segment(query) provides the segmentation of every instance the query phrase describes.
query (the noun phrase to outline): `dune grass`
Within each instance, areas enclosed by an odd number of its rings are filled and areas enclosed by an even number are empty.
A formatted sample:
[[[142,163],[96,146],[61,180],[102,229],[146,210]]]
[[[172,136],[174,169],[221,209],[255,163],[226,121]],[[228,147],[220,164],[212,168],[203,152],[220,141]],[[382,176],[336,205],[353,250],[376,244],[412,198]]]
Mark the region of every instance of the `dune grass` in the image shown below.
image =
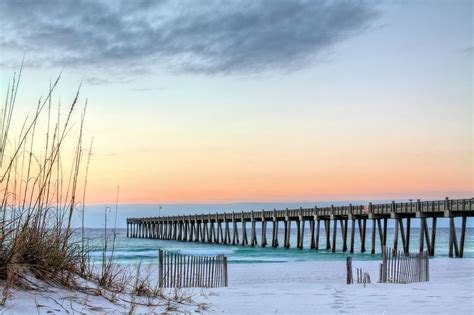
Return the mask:
[[[0,196],[1,200],[0,235],[0,279],[7,280],[6,290],[13,285],[29,286],[23,277],[26,272],[31,273],[38,278],[51,283],[70,287],[74,286],[73,275],[84,273],[87,253],[79,246],[71,241],[72,233],[72,220],[77,208],[78,181],[81,168],[81,160],[83,153],[82,138],[86,109],[86,104],[81,109],[79,124],[73,125],[72,118],[79,106],[79,88],[74,98],[66,109],[66,116],[61,120],[59,105],[53,114],[52,95],[59,82],[61,75],[51,84],[46,97],[39,100],[33,114],[25,118],[19,130],[11,130],[13,123],[20,121],[14,114],[21,78],[21,68],[19,74],[14,76],[9,85],[5,101],[1,109],[0,124]],[[72,155],[64,155],[66,141],[69,148],[72,140],[74,151]],[[75,127],[77,130],[75,139],[68,137]],[[69,161],[63,161],[62,156],[68,156]],[[4,299],[9,295],[4,291]]]
[[[115,248],[115,228],[113,232],[112,245],[112,254],[107,254],[107,226],[104,231],[104,251],[102,265],[98,268],[91,263],[84,235],[84,214],[88,171],[92,148],[92,140],[88,150],[83,149],[83,134],[87,105],[87,101],[80,103],[80,86],[67,107],[53,104],[53,95],[61,78],[61,73],[50,85],[45,98],[39,99],[34,111],[19,124],[19,118],[15,116],[15,107],[21,79],[21,68],[18,74],[14,74],[9,84],[4,103],[0,110],[0,282],[3,285],[3,293],[0,299],[0,305],[5,304],[9,297],[11,288],[18,287],[28,290],[34,289],[31,276],[49,284],[92,293],[91,287],[85,288],[83,280],[96,285],[93,295],[106,295],[110,298],[128,291],[132,310],[141,302],[136,297],[157,298],[157,301],[146,302],[151,305],[164,305],[172,300],[177,303],[191,300],[184,294],[176,294],[172,297],[165,297],[159,287],[146,280],[148,276],[129,274],[113,262],[113,252]],[[73,218],[81,218],[81,228],[73,228]],[[118,207],[118,192],[115,213]],[[87,158],[83,164],[85,154]]]

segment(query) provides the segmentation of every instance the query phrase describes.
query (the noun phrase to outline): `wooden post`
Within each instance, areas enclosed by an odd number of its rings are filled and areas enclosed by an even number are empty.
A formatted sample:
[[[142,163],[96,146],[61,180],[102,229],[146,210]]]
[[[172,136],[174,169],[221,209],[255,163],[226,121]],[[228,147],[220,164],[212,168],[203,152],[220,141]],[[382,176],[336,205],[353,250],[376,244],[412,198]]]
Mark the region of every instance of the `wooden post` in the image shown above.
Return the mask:
[[[173,240],[177,240],[177,229],[178,231],[177,223],[178,222],[174,221],[174,227],[173,236]]]
[[[424,228],[424,236],[425,236],[427,251],[429,255],[431,252],[431,245],[429,233],[428,229],[428,225],[425,217],[422,218],[424,222],[423,224]]]
[[[453,249],[454,247],[454,251],[455,257],[459,257],[459,253],[458,249],[456,232],[455,227],[454,217],[451,216],[450,219],[450,227],[449,246],[449,257],[453,257]]]
[[[419,253],[422,253],[424,249],[424,238],[425,226],[425,222],[424,218],[420,218],[420,231],[419,248]]]
[[[191,242],[194,240],[194,222],[191,218],[190,216],[188,219],[189,233],[188,237],[188,241]]]
[[[228,287],[228,275],[227,262],[227,258],[228,257],[224,256],[224,286],[227,287]]]
[[[230,242],[230,230],[229,223],[227,220],[225,223],[225,233],[224,244],[229,244]]]
[[[347,276],[347,281],[346,281],[348,285],[353,283],[352,270],[352,258],[353,257],[349,256],[346,258]]]
[[[383,246],[386,246],[387,236],[387,230],[388,222],[387,222],[388,220],[385,216],[383,219]]]
[[[246,228],[246,222],[244,218],[242,218],[242,246],[248,245],[248,242]]]
[[[347,250],[347,233],[348,219],[341,219],[341,225],[343,240],[343,252],[346,252]]]
[[[217,224],[218,224],[218,235],[217,239],[219,244],[219,239],[220,237],[220,242],[224,243],[224,236],[222,226],[222,222],[219,221]]]
[[[336,250],[336,246],[337,230],[337,220],[335,217],[334,219],[333,232],[332,249],[333,254]]]
[[[462,216],[461,235],[460,239],[460,243],[459,258],[463,258],[463,254],[464,248],[465,238],[466,224],[467,218],[466,216]],[[434,237],[433,239],[433,252],[434,250]]]
[[[379,235],[380,242],[381,246],[381,251],[385,247],[383,243],[384,243],[384,238],[382,229],[381,224],[381,219],[377,219],[377,223]]]
[[[200,242],[200,241],[202,238],[202,229],[201,222],[196,221],[195,224],[195,230],[196,228],[195,235],[195,242]]]
[[[262,228],[261,245],[262,247],[266,247],[267,243],[266,233],[267,233],[266,229],[267,221],[266,223],[265,219],[263,214],[261,220]]]
[[[407,218],[407,222],[406,237],[406,246],[405,253],[408,254],[410,249],[410,243],[411,225],[411,218]]]
[[[188,241],[188,231],[189,229],[188,222],[184,217],[183,219],[183,224],[184,230],[183,237],[183,241]]]
[[[375,254],[375,246],[376,230],[376,220],[374,219],[372,219],[372,237],[371,239],[372,243],[371,250],[371,254]]]
[[[291,229],[292,221],[290,220],[288,220],[288,233],[287,238],[288,236],[287,244],[287,248],[290,248],[291,244]]]
[[[216,228],[215,224],[216,226],[217,224],[217,220],[212,221],[211,216],[209,213],[210,226],[211,232],[211,239],[210,243],[212,243],[213,242],[217,244],[218,242],[218,236]]]
[[[379,267],[379,282],[382,283],[383,283],[383,263],[381,263]]]
[[[253,219],[253,214],[252,212],[251,227],[251,246],[253,247],[257,244],[256,233],[256,222],[254,218]]]
[[[163,278],[164,274],[163,265],[163,252],[160,248],[159,253],[159,287],[163,287]]]
[[[305,222],[304,218],[302,218],[301,223],[301,228],[300,245],[300,249],[302,250],[304,246],[304,234],[305,226]]]
[[[431,246],[430,252],[430,256],[434,256],[435,252],[436,231],[437,223],[437,219],[438,218],[434,217],[432,219],[432,226],[431,237],[431,241],[430,248]]]
[[[291,225],[291,221],[289,218],[288,213],[288,209],[286,209],[285,226],[285,241],[284,246],[285,248],[289,248],[290,247],[290,243]]]
[[[316,232],[315,249],[318,250],[319,248],[319,242],[320,226],[320,222],[319,217],[316,221]]]
[[[239,244],[238,227],[237,223],[235,219],[235,213],[232,214],[233,232],[233,238],[232,243],[233,245],[238,244]]]
[[[296,220],[297,233],[295,234],[297,234],[297,238],[296,247],[298,249],[300,249],[300,244],[301,232],[301,228],[300,226],[301,222],[298,218],[298,220]]]
[[[273,234],[272,247],[275,248],[279,246],[278,241],[278,222],[276,218],[276,216],[274,216],[273,221]]]
[[[405,253],[406,244],[405,233],[403,224],[403,220],[404,219],[400,218],[398,220],[397,218],[396,224],[399,225],[400,234],[402,242],[403,252]]]
[[[330,241],[330,221],[329,219],[325,219],[324,222],[325,226],[326,240],[326,250],[330,249],[331,248]]]
[[[315,228],[315,220],[311,220],[310,223],[310,249],[314,249],[315,247],[315,234],[314,236]]]
[[[384,284],[387,280],[387,266],[388,268],[387,261],[387,251],[385,247],[384,246],[382,250],[383,256],[383,260],[382,277],[382,281]],[[379,225],[380,227],[380,222]]]
[[[398,222],[399,220],[395,217],[394,233],[393,246],[392,251],[395,256],[397,254],[398,242],[399,226]]]
[[[362,232],[361,248],[361,252],[364,253],[365,253],[366,249],[365,242],[366,244],[366,233],[367,219],[362,219],[362,225],[363,223]],[[360,220],[359,223],[360,225]]]
[[[354,253],[354,249],[355,233],[355,220],[356,219],[352,218],[351,223],[351,237],[350,252],[351,254]]]

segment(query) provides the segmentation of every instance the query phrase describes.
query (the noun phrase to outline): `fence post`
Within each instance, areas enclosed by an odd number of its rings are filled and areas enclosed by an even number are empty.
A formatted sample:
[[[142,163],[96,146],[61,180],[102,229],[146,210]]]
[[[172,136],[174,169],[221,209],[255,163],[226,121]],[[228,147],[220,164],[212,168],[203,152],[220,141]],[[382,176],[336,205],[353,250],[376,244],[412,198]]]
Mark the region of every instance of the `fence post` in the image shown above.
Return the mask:
[[[353,257],[349,256],[346,258],[347,272],[347,284],[352,284],[352,258]]]
[[[382,283],[383,283],[382,275],[383,271],[382,272],[383,268],[383,263],[381,263],[379,269],[379,282]]]
[[[228,287],[228,273],[227,262],[227,258],[228,257],[224,256],[224,283],[225,287]]]
[[[427,256],[426,259],[426,281],[429,281],[429,256]]]
[[[159,253],[159,287],[163,287],[163,277],[164,273],[163,266],[163,252],[160,248]]]

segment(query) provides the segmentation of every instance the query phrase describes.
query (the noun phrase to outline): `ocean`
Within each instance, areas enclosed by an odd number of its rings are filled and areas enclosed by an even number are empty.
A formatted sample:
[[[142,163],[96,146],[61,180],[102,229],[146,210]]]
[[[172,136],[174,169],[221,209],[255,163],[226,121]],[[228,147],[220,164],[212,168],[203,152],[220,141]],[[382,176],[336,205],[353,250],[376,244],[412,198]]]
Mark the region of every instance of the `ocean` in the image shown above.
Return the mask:
[[[320,235],[319,250],[310,250],[310,234],[309,227],[305,227],[304,250],[296,249],[296,229],[293,225],[291,232],[291,248],[287,249],[282,247],[274,248],[270,246],[263,248],[259,245],[254,247],[238,245],[211,244],[194,242],[184,242],[150,239],[126,238],[126,229],[116,229],[115,248],[113,255],[115,262],[119,264],[153,264],[157,262],[159,249],[183,254],[211,256],[221,254],[227,255],[230,264],[255,263],[278,263],[308,261],[338,261],[343,260],[349,255],[350,241],[350,226],[348,229],[347,252],[342,252],[342,238],[341,231],[338,225],[336,253],[326,250],[326,244],[324,227],[321,228]],[[85,238],[90,250],[92,262],[100,262],[103,256],[104,240],[104,229],[86,229]],[[371,229],[368,224],[366,235],[366,253],[360,253],[360,238],[357,229],[355,236],[354,254],[351,254],[354,260],[380,260],[380,248],[379,235],[376,235],[376,255],[370,255],[371,243]],[[435,259],[441,257],[448,257],[449,228],[438,228],[436,233],[435,252]],[[464,257],[474,258],[474,228],[467,227],[464,251]],[[412,227],[410,241],[410,252],[418,252],[420,230]],[[107,255],[111,255],[113,229],[107,230],[108,238],[108,248]],[[393,246],[393,228],[388,228],[387,247]],[[279,244],[283,244],[284,229],[279,228]],[[267,229],[267,240],[271,240],[271,229]],[[80,231],[76,230],[75,238],[80,240]],[[261,230],[257,228],[257,237],[260,242]],[[402,248],[402,243],[399,235],[398,247]],[[460,236],[460,232],[458,228],[458,243]]]

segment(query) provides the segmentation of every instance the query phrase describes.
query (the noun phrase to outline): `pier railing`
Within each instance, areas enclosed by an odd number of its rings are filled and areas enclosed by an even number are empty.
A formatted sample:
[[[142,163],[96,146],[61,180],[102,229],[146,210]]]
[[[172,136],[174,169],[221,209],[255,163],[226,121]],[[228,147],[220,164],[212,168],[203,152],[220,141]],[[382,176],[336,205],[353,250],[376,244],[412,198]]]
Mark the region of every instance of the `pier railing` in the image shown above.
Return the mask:
[[[213,256],[215,257],[186,255],[160,250],[159,251],[159,283],[160,287],[167,288],[205,287],[228,287],[227,261],[227,257],[223,255]]]

